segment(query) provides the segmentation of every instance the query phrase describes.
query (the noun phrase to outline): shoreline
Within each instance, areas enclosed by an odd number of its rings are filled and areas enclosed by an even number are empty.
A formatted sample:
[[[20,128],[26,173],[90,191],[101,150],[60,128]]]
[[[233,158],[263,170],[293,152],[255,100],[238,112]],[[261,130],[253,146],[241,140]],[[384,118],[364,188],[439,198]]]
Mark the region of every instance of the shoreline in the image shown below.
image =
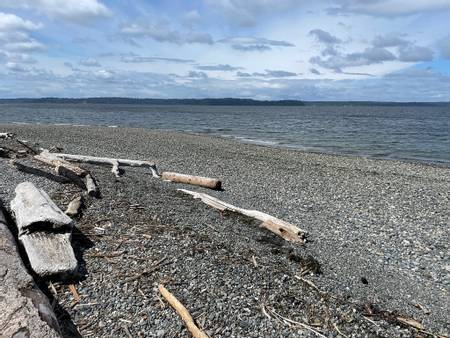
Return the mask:
[[[161,169],[222,179],[225,191],[215,192],[151,179],[141,171],[130,169],[118,181],[113,178],[108,168],[89,166],[99,182],[105,198],[92,202],[77,226],[93,244],[82,252],[89,275],[78,290],[87,302],[117,300],[103,311],[119,311],[123,303],[136,315],[143,307],[134,297],[139,288],[151,298],[153,283],[162,280],[175,280],[168,286],[198,313],[217,313],[219,317],[207,317],[205,325],[216,336],[257,336],[266,330],[273,334],[284,332],[261,314],[261,299],[280,304],[278,310],[289,317],[304,321],[312,315],[315,304],[321,304],[319,312],[330,309],[333,320],[350,336],[372,335],[409,336],[406,329],[378,320],[382,332],[361,317],[354,319],[359,328],[349,332],[356,324],[345,323],[338,313],[349,310],[348,304],[375,304],[385,310],[394,311],[419,321],[426,329],[438,334],[450,333],[449,310],[445,305],[450,291],[448,282],[449,214],[450,169],[423,164],[311,153],[295,150],[245,144],[237,141],[207,136],[133,128],[66,127],[0,124],[1,131],[16,132],[19,138],[37,142],[41,147],[62,146],[67,153],[153,160]],[[201,191],[235,205],[263,211],[297,225],[308,232],[308,243],[300,247],[280,243],[238,218],[224,217],[200,203],[177,193],[178,187]],[[93,235],[95,222],[107,218],[111,223],[110,227],[122,239],[138,231],[154,229],[144,251],[131,241],[123,243],[120,248],[151,262],[168,255],[178,262],[146,278],[144,283],[129,286],[135,293],[129,294],[115,287],[120,280],[120,274],[140,268],[132,258],[118,257],[118,265],[89,256],[96,252],[113,252],[119,243],[109,242],[109,237]],[[292,258],[312,256],[321,264],[322,274],[307,276],[319,289],[345,301],[343,307],[334,303],[324,304],[294,279],[300,264]],[[32,176],[18,173],[1,161],[2,197],[7,201],[17,183],[25,179],[32,180],[47,188],[60,204],[67,204],[67,198],[60,193],[74,190]],[[148,304],[152,323],[142,323],[143,331],[154,333],[161,326],[176,330],[176,322],[168,309],[163,311],[166,317],[162,316],[156,302]],[[100,309],[70,308],[70,295],[64,293],[61,304],[77,324],[92,315],[97,320],[105,314]],[[236,309],[249,308],[247,323],[239,329]],[[103,336],[121,327],[112,323],[99,329]],[[103,279],[109,268],[122,270]],[[138,204],[144,209],[132,210],[126,206]],[[295,330],[288,330],[284,335],[296,337]],[[258,264],[254,266],[251,256],[256,257]],[[324,330],[332,330],[332,326],[324,325]]]
[[[362,153],[360,154],[354,154],[342,152],[325,151],[325,150],[318,148],[318,150],[310,149],[303,147],[291,145],[281,145],[272,141],[251,139],[243,136],[233,135],[222,135],[206,132],[197,132],[188,130],[166,129],[156,129],[134,127],[130,127],[115,125],[93,125],[81,124],[59,123],[48,124],[44,123],[22,122],[0,122],[0,125],[9,125],[18,126],[22,125],[29,126],[47,126],[66,127],[89,128],[109,128],[132,129],[154,132],[163,132],[201,136],[217,139],[231,140],[239,143],[274,149],[289,150],[305,153],[343,157],[368,159],[378,161],[395,161],[412,164],[424,164],[422,165],[444,168],[450,168],[450,161],[444,161],[425,159],[414,159],[402,157],[396,157],[376,156]]]

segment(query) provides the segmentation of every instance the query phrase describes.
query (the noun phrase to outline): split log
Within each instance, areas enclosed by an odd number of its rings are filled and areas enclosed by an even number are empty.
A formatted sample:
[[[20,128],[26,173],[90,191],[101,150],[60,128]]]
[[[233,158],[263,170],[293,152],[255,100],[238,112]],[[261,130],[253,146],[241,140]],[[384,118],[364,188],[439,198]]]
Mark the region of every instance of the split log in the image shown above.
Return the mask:
[[[221,190],[221,181],[217,179],[213,178],[204,177],[181,174],[173,172],[162,172],[161,179],[173,182],[200,186],[215,190]]]
[[[43,230],[50,231],[55,230],[59,231],[72,230],[73,221],[58,208],[58,207],[43,190],[37,188],[30,182],[23,182],[17,186],[15,190],[16,196],[11,202],[11,208],[13,211],[16,219],[16,223],[19,231],[19,236],[25,234]]]
[[[48,276],[62,274],[71,274],[77,269],[77,261],[70,243],[72,230],[72,220],[60,210],[45,192],[37,188],[30,182],[25,182],[18,185],[15,190],[16,194],[15,198],[11,202],[11,208],[15,217],[18,230],[18,236],[25,249],[30,262],[31,267],[39,276]]]
[[[178,314],[185,323],[187,328],[194,338],[209,338],[209,336],[201,330],[198,327],[195,323],[191,315],[179,300],[171,293],[161,284],[159,284],[158,288],[161,294],[172,307]]]
[[[63,165],[59,165],[55,167],[55,170],[57,174],[66,178],[81,188],[81,189],[86,190],[86,185],[84,181],[82,179],[77,173],[77,171],[74,171],[72,166],[67,167]]]
[[[260,211],[240,208],[211,196],[204,193],[200,193],[184,189],[177,189],[180,191],[190,195],[197,199],[201,199],[202,202],[212,207],[221,211],[229,211],[239,213],[256,219],[263,222],[259,225],[274,233],[288,241],[304,244],[306,240],[306,232],[303,230],[292,224]]]
[[[82,207],[83,205],[83,200],[82,196],[78,196],[71,201],[67,207],[65,214],[69,216],[70,217],[75,217],[79,215]]]
[[[156,165],[152,162],[139,160],[119,159],[103,157],[88,156],[68,154],[56,153],[51,154],[57,157],[57,158],[73,162],[93,164],[96,165],[109,165],[113,167],[116,166],[117,168],[120,166],[141,167],[150,169],[152,173],[153,177],[158,178],[160,177],[157,171]]]
[[[0,337],[47,337],[52,338],[61,337],[60,330],[57,319],[47,298],[39,289],[34,282],[32,277],[28,274],[23,264],[17,249],[15,241],[7,226],[4,214],[0,207],[0,315]]]
[[[19,171],[23,172],[46,178],[53,181],[60,183],[68,183],[72,182],[68,178],[53,174],[54,173],[48,172],[39,168],[32,167],[19,162],[16,160],[11,160],[10,163],[12,165]]]
[[[7,139],[12,138],[16,135],[13,133],[3,132],[1,133],[0,134],[0,139]]]

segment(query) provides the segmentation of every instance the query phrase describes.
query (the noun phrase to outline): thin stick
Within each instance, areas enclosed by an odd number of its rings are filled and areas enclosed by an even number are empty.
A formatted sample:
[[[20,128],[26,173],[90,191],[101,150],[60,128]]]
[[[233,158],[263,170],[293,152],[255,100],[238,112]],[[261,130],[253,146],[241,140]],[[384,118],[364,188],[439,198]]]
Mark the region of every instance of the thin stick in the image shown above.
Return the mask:
[[[304,323],[292,320],[288,318],[284,317],[277,313],[273,310],[268,309],[271,313],[280,319],[286,322],[291,324],[298,325],[312,332],[318,336],[324,338],[326,338],[326,336],[315,330],[310,326]]]
[[[194,338],[209,338],[208,335],[198,328],[189,312],[187,310],[178,300],[175,296],[168,291],[162,284],[159,284],[158,288],[161,294],[166,300],[174,309],[185,323],[187,328]]]
[[[334,323],[333,325],[336,330],[337,331],[339,335],[343,336],[344,338],[348,338],[348,336],[344,334],[339,330],[338,326]]]

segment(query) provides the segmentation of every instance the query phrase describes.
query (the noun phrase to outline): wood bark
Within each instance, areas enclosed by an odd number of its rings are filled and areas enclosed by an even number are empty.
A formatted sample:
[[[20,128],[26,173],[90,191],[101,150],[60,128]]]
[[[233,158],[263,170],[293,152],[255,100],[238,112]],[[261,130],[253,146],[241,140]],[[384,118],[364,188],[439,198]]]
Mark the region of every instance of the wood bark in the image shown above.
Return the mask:
[[[120,167],[118,166],[140,167],[147,168],[151,170],[153,177],[159,178],[160,177],[157,171],[156,165],[152,162],[139,160],[121,159],[102,157],[89,156],[81,155],[67,154],[59,153],[55,153],[51,154],[61,159],[74,162],[83,163],[87,163],[97,165],[109,165],[113,167],[115,166]]]
[[[294,225],[273,216],[260,211],[240,208],[211,196],[204,193],[200,193],[184,189],[177,189],[180,191],[190,195],[197,199],[199,199],[206,204],[221,211],[230,211],[242,214],[256,219],[263,222],[259,225],[276,234],[286,240],[292,242],[304,244],[306,240],[306,232]]]
[[[30,182],[25,182],[18,185],[15,190],[16,194],[15,198],[11,202],[11,209],[15,216],[19,239],[24,247],[30,262],[31,267],[39,276],[48,276],[62,274],[71,274],[77,269],[77,261],[70,243],[72,230],[72,219],[62,212],[44,191],[37,188]]]
[[[172,172],[162,172],[161,179],[173,182],[200,186],[215,190],[221,190],[221,181],[215,178],[212,178],[197,176],[183,174]]]
[[[194,338],[209,338],[209,336],[201,330],[198,327],[195,323],[191,315],[179,300],[172,294],[161,284],[159,284],[158,288],[161,294],[177,313],[181,318],[184,322],[187,328]]]
[[[27,337],[32,338],[45,337],[52,338],[61,337],[60,329],[58,324],[57,319],[47,298],[38,288],[24,266],[21,259],[14,239],[8,228],[3,211],[0,206],[0,320],[0,337]]]

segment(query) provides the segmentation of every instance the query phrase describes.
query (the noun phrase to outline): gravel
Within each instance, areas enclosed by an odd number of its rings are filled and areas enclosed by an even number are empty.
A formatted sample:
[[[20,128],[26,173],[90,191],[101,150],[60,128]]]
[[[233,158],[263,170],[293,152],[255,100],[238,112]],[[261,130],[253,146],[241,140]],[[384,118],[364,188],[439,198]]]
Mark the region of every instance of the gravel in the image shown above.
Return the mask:
[[[199,325],[213,337],[301,337],[318,335],[300,325],[281,320],[276,314],[306,324],[327,337],[347,336],[356,337],[410,337],[417,333],[416,329],[401,325],[395,318],[399,316],[421,322],[427,332],[445,335],[450,333],[449,278],[450,169],[446,167],[421,164],[309,153],[244,144],[224,139],[162,131],[114,128],[13,125],[0,125],[0,130],[17,133],[19,138],[36,142],[45,147],[59,146],[69,153],[154,160],[159,169],[222,178],[225,191],[217,192],[155,180],[145,170],[127,168],[123,177],[116,179],[107,168],[89,166],[100,185],[102,199],[87,200],[87,208],[77,221],[73,241],[81,265],[80,276],[72,281],[53,281],[57,293],[57,311],[69,337],[78,330],[85,337],[128,337],[127,331],[134,337],[185,337],[187,332],[177,315],[159,296],[156,285],[163,283],[189,310]],[[308,243],[303,246],[290,244],[258,227],[255,221],[233,214],[221,214],[198,201],[176,191],[179,187],[204,192],[241,207],[260,210],[296,224],[308,232]],[[80,190],[69,184],[63,185],[41,178],[19,173],[0,158],[0,198],[8,204],[18,183],[28,179],[48,192],[63,209]],[[303,275],[321,291],[296,278],[310,261],[319,263],[321,273]],[[75,304],[67,284],[75,282],[81,301]],[[41,281],[42,288],[52,297],[48,281]],[[0,146],[10,141],[0,141]]]

